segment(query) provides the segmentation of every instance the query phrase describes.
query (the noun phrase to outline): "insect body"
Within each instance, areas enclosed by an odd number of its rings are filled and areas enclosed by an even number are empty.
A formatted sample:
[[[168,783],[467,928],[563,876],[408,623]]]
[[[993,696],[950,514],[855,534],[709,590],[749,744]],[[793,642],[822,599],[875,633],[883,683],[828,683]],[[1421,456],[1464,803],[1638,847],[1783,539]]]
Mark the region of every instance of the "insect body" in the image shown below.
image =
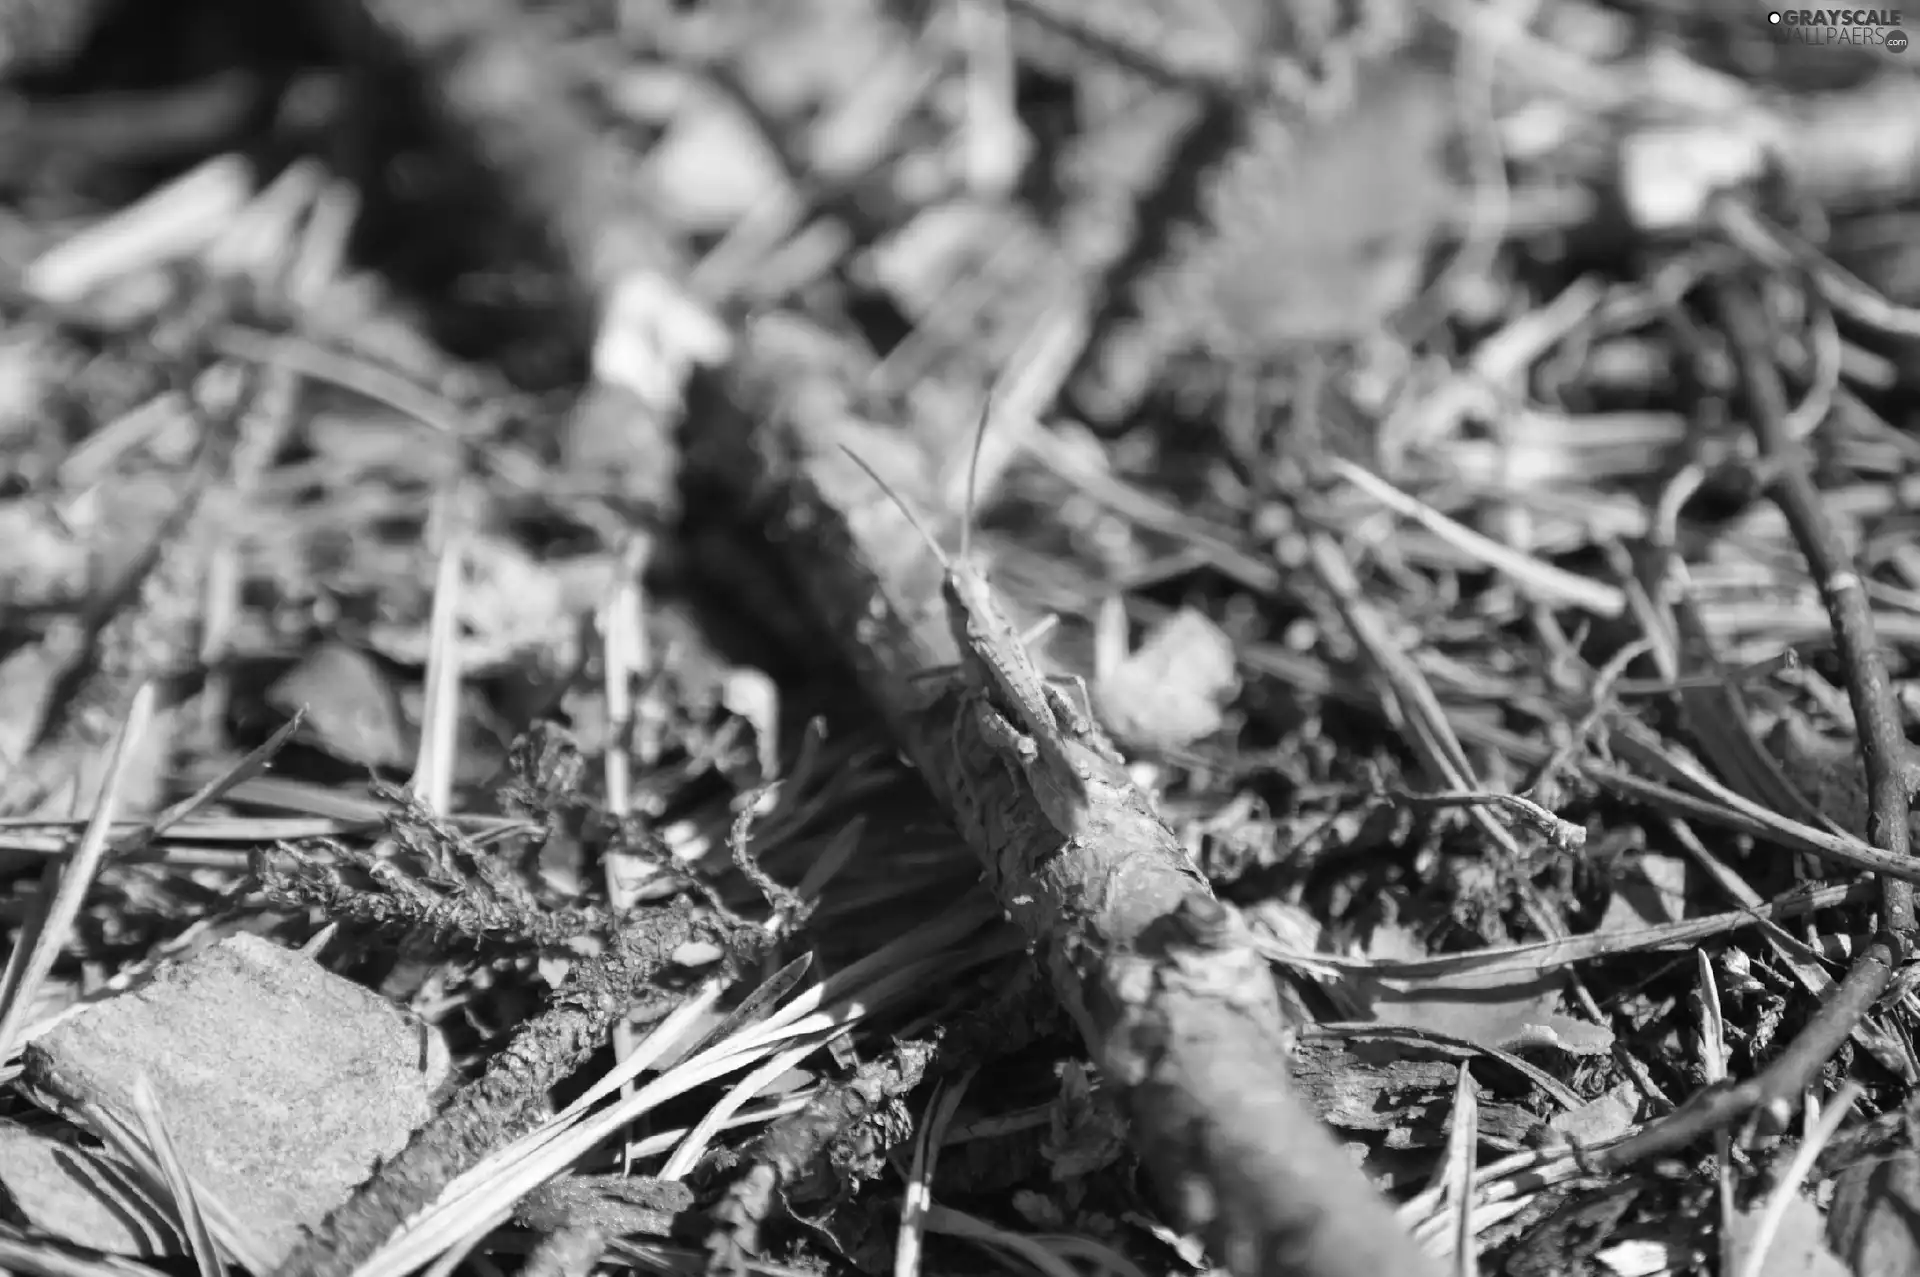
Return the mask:
[[[864,460],[847,448],[850,456],[896,504],[943,567],[941,591],[950,630],[963,666],[986,698],[974,707],[979,726],[995,747],[1009,754],[1025,775],[1050,822],[1069,837],[1080,831],[1087,809],[1087,785],[1105,768],[1118,768],[1118,756],[1093,731],[1067,697],[1043,677],[1029,655],[1019,633],[1002,613],[991,585],[970,553],[970,535],[979,453],[988,417],[984,411],[971,458],[959,554],[950,558],[903,498]]]

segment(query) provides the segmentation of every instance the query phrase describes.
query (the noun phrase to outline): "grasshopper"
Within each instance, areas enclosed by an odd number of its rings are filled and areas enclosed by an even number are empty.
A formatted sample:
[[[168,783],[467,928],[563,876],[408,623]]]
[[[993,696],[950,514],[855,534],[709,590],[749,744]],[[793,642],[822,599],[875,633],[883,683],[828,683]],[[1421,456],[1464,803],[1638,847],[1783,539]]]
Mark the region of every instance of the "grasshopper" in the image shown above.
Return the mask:
[[[1021,636],[1001,610],[993,589],[970,549],[980,451],[991,412],[984,407],[972,450],[958,556],[950,557],[900,494],[865,460],[848,448],[847,453],[901,511],[943,568],[941,591],[950,631],[966,671],[984,698],[975,705],[976,721],[991,744],[1010,757],[1029,783],[1050,823],[1070,838],[1081,831],[1088,812],[1088,786],[1097,780],[1107,784],[1124,783],[1121,760],[1064,692],[1047,680],[1034,664]]]

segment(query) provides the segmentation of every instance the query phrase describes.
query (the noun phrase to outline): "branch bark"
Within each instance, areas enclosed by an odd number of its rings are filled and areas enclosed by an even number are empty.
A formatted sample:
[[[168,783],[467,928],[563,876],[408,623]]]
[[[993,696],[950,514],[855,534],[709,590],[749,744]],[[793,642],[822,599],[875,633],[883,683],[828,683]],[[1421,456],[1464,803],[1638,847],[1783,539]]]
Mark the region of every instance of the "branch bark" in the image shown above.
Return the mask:
[[[976,731],[952,687],[930,693],[925,675],[957,660],[941,614],[938,566],[899,512],[836,446],[851,429],[845,394],[803,353],[783,353],[771,324],[751,328],[730,368],[694,380],[685,453],[691,471],[718,481],[784,558],[801,595],[983,866],[984,881],[1031,943],[1035,957],[1132,1120],[1132,1140],[1176,1223],[1203,1236],[1217,1259],[1242,1277],[1365,1277],[1437,1273],[1351,1159],[1295,1097],[1285,1069],[1293,1035],[1266,965],[1143,795],[1129,788],[1099,800],[1082,836],[1065,840],[1046,819],[1026,783]],[[888,476],[928,511],[927,484],[897,473]]]

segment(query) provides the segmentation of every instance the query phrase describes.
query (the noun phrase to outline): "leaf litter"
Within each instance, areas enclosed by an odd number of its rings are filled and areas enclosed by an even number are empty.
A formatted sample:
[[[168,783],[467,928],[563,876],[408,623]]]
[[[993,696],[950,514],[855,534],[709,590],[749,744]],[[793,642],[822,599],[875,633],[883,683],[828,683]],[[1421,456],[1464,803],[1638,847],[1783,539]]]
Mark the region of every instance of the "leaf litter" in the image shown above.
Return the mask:
[[[1282,1272],[1258,1243],[1287,1194],[1200,1213],[1165,1184],[1192,1169],[1115,1099],[1131,1085],[1002,918],[1024,883],[899,762],[900,726],[835,651],[885,648],[809,603],[830,563],[782,564],[702,395],[775,349],[799,398],[831,367],[859,440],[949,475],[970,410],[1046,316],[1057,339],[989,466],[991,578],[1063,684],[1132,756],[1132,782],[1245,929],[1183,912],[1184,957],[1255,950],[1273,969],[1300,1096],[1439,1271],[1888,1272],[1914,1078],[1907,815],[1913,605],[1905,240],[1869,234],[1911,172],[1865,172],[1878,213],[1809,168],[1830,208],[1809,220],[1759,183],[1756,121],[1809,167],[1830,111],[1898,77],[1718,14],[1636,43],[1632,16],[1555,0],[1530,16],[1381,5],[1270,64],[1047,0],[905,15],[825,0],[773,15],[492,1],[461,17],[406,3],[302,15],[304,77],[288,82],[241,31],[219,91],[276,108],[189,116],[163,163],[77,131],[60,168],[8,192],[1,235],[5,569],[0,1115],[0,1267],[181,1261],[277,1273],[592,1268]],[[286,1016],[346,1030],[344,987],[452,1074],[323,1199],[273,1219],[295,1243],[268,1253],[244,1235],[211,1167],[245,1138],[210,1119],[254,1074],[175,1084]],[[92,1062],[46,1045],[198,978],[239,937],[304,966],[294,1003],[233,1002],[197,1039],[135,1049],[139,1087],[86,1086]],[[148,106],[56,24],[32,74],[109,114]],[[313,1130],[358,1104],[351,1086],[279,1097]],[[1198,1129],[1261,1131],[1256,1094],[1236,1116],[1188,1080]],[[34,154],[72,118],[34,107],[1,125]],[[354,104],[406,65],[390,138]],[[73,1226],[87,1203],[151,1225],[114,1237]],[[1614,108],[1644,90],[1675,117],[1658,125]],[[1712,184],[1680,159],[1705,140],[1723,160]],[[1799,115],[1774,91],[1821,63]]]

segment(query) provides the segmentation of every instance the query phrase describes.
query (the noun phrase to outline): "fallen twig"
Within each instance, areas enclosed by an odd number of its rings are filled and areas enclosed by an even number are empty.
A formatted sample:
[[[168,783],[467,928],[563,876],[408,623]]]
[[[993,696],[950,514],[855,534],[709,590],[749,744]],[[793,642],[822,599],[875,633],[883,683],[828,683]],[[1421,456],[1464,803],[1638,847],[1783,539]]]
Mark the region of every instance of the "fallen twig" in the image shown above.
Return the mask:
[[[1908,858],[1910,798],[1901,769],[1906,743],[1864,587],[1812,481],[1806,451],[1785,438],[1786,407],[1779,374],[1769,354],[1762,321],[1744,285],[1728,280],[1718,288],[1718,309],[1738,362],[1744,398],[1764,463],[1774,468],[1771,491],[1805,556],[1828,611],[1859,734],[1870,799],[1868,841],[1895,857]],[[1909,957],[1914,920],[1912,884],[1890,875],[1881,876],[1881,934],[1860,954],[1837,996],[1826,1003],[1792,1046],[1763,1075],[1762,1112],[1777,1129],[1783,1128],[1797,1097],[1885,987],[1894,968]]]
[[[1217,1259],[1244,1277],[1433,1272],[1434,1264],[1393,1221],[1386,1205],[1292,1093],[1286,1071],[1291,1035],[1264,963],[1237,917],[1217,904],[1176,838],[1132,785],[1094,787],[1080,837],[1066,838],[1049,822],[1023,773],[982,737],[962,695],[928,696],[921,683],[959,660],[939,596],[939,566],[894,507],[838,448],[848,425],[842,392],[797,360],[781,360],[767,329],[759,329],[726,373],[696,378],[690,398],[689,464],[733,489],[759,526],[784,552],[797,585],[953,822],[982,859],[986,884],[1033,943],[1037,960],[1132,1119],[1132,1138],[1178,1224],[1204,1235]]]

